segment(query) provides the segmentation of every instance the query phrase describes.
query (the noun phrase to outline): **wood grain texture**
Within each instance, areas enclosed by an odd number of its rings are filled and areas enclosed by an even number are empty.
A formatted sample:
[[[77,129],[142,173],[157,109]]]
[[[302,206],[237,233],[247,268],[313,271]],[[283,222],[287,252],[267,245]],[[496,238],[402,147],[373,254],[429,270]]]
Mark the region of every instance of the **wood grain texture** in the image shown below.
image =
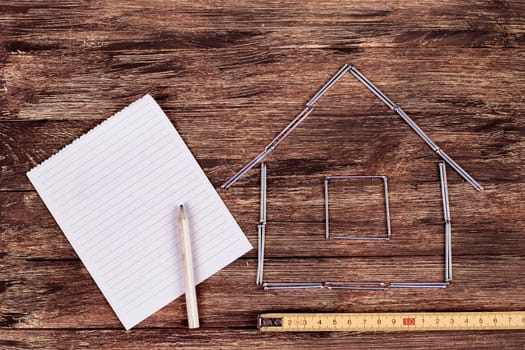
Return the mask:
[[[203,348],[210,349],[243,348],[273,349],[278,348],[282,349],[299,347],[303,349],[315,350],[324,347],[328,344],[335,348],[369,349],[377,347],[378,335],[364,333],[350,334],[339,333],[325,334],[261,334],[254,330],[238,329],[233,329],[226,332],[222,329],[213,329],[194,331],[190,331],[182,329],[139,329],[125,333],[119,330],[64,330],[0,331],[0,345],[7,348],[28,349],[78,349],[83,348],[110,349],[143,349],[147,348],[164,349],[182,348],[199,350]],[[524,348],[525,340],[523,333],[518,331],[490,332],[480,331],[478,332],[455,332],[417,333],[412,334],[400,333],[388,334],[388,341],[382,340],[384,344],[392,348],[415,349],[425,348],[430,344],[454,344],[454,349],[493,349],[492,344],[505,344],[505,348],[514,349]]]
[[[379,334],[259,334],[255,329],[255,316],[262,311],[427,311],[523,310],[525,205],[525,109],[523,104],[525,85],[525,4],[521,1],[297,1],[124,1],[5,1],[0,3],[0,348],[189,348],[369,348],[524,348],[523,332],[486,332],[390,334],[387,341]],[[198,286],[202,329],[187,331],[183,297],[126,333],[24,174],[28,170],[143,94],[152,93],[179,131],[216,188],[256,154],[297,114],[316,90],[344,63],[353,63],[421,126],[435,141],[487,189],[479,194],[452,171],[448,170],[452,225],[454,283],[445,290],[433,290],[265,292],[255,285],[256,251],[251,252]],[[444,234],[436,155],[395,115],[349,75],[319,101],[312,116],[268,158],[268,216],[265,279],[270,281],[327,280],[441,281],[444,274]],[[325,242],[322,179],[327,175],[365,175],[388,175],[393,232],[391,242]],[[361,183],[347,191],[333,189],[333,223],[340,232],[383,234],[382,189]],[[255,169],[229,190],[219,192],[252,243],[256,245],[259,196],[259,173]]]
[[[132,100],[147,92],[152,93],[173,118],[195,121],[222,118],[227,122],[240,122],[249,115],[282,117],[281,124],[289,119],[343,63],[353,63],[408,113],[448,115],[450,110],[466,109],[459,111],[473,118],[502,117],[524,109],[517,102],[521,100],[525,56],[520,48],[508,48],[497,50],[485,48],[358,48],[346,51],[331,49],[268,48],[234,47],[204,50],[193,49],[169,50],[122,50],[106,52],[91,52],[81,48],[20,52],[16,51],[6,54],[3,66],[4,84],[1,94],[7,104],[0,114],[2,120],[37,119],[100,119],[113,114]],[[339,88],[335,89],[322,99],[317,107],[333,114],[344,111],[353,115],[383,115],[389,110],[352,77],[348,75],[338,84]],[[460,123],[454,119],[450,122],[454,125]]]
[[[297,1],[284,3],[277,1],[268,1],[256,4],[250,1],[225,1],[212,7],[207,2],[189,1],[180,1],[175,4],[161,0],[135,3],[130,1],[98,2],[76,1],[48,2],[18,1],[3,1],[1,20],[8,38],[6,45],[9,50],[38,50],[80,47],[95,51],[113,51],[121,49],[167,49],[224,47],[250,45],[261,47],[307,47],[410,46],[434,45],[439,46],[521,46],[524,40],[523,4],[519,1],[474,1],[469,4],[456,0],[439,3],[424,1],[416,3],[405,1],[395,1],[387,3],[380,1],[371,1],[364,4],[360,1],[332,2]]]

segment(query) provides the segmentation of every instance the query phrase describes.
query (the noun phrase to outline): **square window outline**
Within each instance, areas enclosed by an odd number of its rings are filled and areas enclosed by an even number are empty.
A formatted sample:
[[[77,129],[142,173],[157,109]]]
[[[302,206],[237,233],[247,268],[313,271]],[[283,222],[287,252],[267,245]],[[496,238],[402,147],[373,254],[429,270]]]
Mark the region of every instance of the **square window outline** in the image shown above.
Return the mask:
[[[361,240],[384,241],[389,241],[391,237],[392,228],[391,230],[390,210],[389,201],[388,180],[386,176],[378,175],[352,175],[354,176],[346,175],[342,175],[338,176],[326,176],[324,182],[325,222],[325,240]],[[333,236],[330,235],[329,210],[329,180],[365,180],[367,179],[382,179],[384,190],[384,197],[386,220],[386,237],[370,237],[364,236],[360,237],[356,236],[347,237]]]

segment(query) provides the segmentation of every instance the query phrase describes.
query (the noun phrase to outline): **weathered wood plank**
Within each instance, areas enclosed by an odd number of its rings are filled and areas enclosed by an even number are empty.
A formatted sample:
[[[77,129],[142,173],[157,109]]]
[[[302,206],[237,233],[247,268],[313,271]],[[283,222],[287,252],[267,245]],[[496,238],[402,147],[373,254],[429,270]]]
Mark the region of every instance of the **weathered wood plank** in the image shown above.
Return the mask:
[[[278,2],[267,2],[258,5],[250,1],[227,1],[211,5],[206,2],[182,1],[175,4],[164,1],[122,1],[94,2],[58,1],[35,4],[31,1],[4,1],[0,10],[0,22],[3,26],[5,44],[9,50],[69,49],[77,47],[99,51],[127,49],[210,48],[250,45],[257,47],[327,47],[348,48],[366,46],[521,46],[525,41],[524,5],[519,1],[478,1],[466,3],[457,0],[437,3],[429,1],[420,2],[400,1],[391,2],[371,1],[364,4],[356,0],[342,3],[336,1]]]
[[[287,349],[296,348],[316,350],[326,347],[348,349],[384,349],[385,345],[391,348],[416,349],[435,348],[436,345],[453,344],[454,349],[493,349],[503,344],[505,348],[516,349],[525,347],[525,339],[521,331],[507,331],[495,332],[481,331],[417,333],[390,333],[386,342],[384,334],[365,333],[295,334],[264,334],[255,330],[213,329],[188,330],[184,329],[139,329],[128,332],[117,330],[0,330],[0,346],[7,348],[26,349],[70,349],[91,348],[112,350],[116,348],[137,349],[203,349],[249,348],[268,349]]]
[[[393,234],[391,242],[324,242],[324,220],[323,197],[321,184],[310,187],[294,188],[290,190],[269,188],[268,224],[266,254],[272,256],[383,256],[442,255],[443,243],[443,217],[438,183],[416,185],[391,182],[390,201]],[[523,255],[524,232],[525,227],[521,219],[525,208],[525,184],[505,184],[489,185],[482,194],[473,190],[467,184],[454,184],[449,187],[452,219],[454,255]],[[34,192],[0,192],[0,233],[3,244],[0,253],[6,257],[15,258],[69,259],[77,257],[45,206]],[[258,188],[233,187],[226,192],[220,192],[226,203],[255,247],[257,242],[256,225],[259,218]],[[365,235],[373,225],[367,220],[383,220],[384,212],[370,212],[366,204],[348,198],[338,204],[342,210],[340,214],[348,219],[333,217],[334,225],[339,225],[341,230]],[[384,229],[377,224],[378,235],[384,233]],[[256,252],[252,251],[247,256],[255,256]]]
[[[525,268],[525,258],[509,256],[471,256],[455,258],[454,263],[454,283],[446,289],[434,290],[346,291],[315,290],[266,292],[255,285],[256,261],[252,259],[237,261],[212,277],[198,287],[199,304],[202,327],[254,327],[256,313],[272,311],[359,311],[464,310],[508,310],[525,308],[521,292],[525,286],[525,276],[516,272]],[[5,261],[1,261],[2,285],[0,311],[0,328],[121,328],[120,323],[80,262],[76,261]],[[330,277],[334,280],[384,279],[390,281],[405,279],[440,281],[443,277],[443,261],[432,257],[419,257],[411,259],[383,259],[378,261],[366,258],[329,259],[269,259],[266,265],[265,279],[270,280],[285,280]],[[182,297],[140,324],[137,328],[150,327],[185,327],[185,309]]]
[[[147,51],[87,52],[83,49],[39,51],[7,54],[2,66],[3,84],[0,88],[0,98],[5,106],[0,111],[0,119],[100,119],[109,116],[145,93],[152,93],[159,101],[170,117],[198,123],[213,116],[225,124],[231,123],[257,128],[251,118],[271,117],[281,124],[290,120],[322,84],[344,63],[353,63],[409,114],[425,116],[446,115],[453,125],[471,122],[481,122],[488,117],[497,119],[500,126],[504,127],[515,114],[522,114],[525,56],[522,49],[503,50],[456,48],[420,48],[416,50],[388,48],[369,48],[350,51],[287,49],[264,49],[256,50],[252,47],[241,47],[236,49]],[[339,111],[347,115],[390,115],[390,111],[352,77],[347,76],[318,104],[321,110]]]

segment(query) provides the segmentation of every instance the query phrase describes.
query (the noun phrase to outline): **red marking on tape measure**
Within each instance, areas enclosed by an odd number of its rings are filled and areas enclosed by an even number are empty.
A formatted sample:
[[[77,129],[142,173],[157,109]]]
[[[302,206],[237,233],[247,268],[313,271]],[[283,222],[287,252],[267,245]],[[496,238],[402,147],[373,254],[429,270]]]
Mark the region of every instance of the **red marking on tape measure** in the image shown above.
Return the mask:
[[[415,318],[403,318],[403,325],[409,326],[414,325],[415,325],[415,320],[416,322]]]

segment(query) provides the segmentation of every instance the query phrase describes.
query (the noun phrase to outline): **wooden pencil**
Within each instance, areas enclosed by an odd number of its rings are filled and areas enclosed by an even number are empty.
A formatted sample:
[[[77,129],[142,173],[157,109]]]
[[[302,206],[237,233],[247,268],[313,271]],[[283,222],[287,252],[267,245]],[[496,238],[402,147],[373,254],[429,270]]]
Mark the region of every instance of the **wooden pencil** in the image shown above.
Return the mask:
[[[181,204],[179,208],[178,223],[181,241],[181,245],[184,264],[185,287],[186,305],[188,321],[188,325],[190,329],[196,328],[200,327],[199,322],[198,307],[194,274],[192,252],[190,234],[188,221],[185,215],[183,204]]]

